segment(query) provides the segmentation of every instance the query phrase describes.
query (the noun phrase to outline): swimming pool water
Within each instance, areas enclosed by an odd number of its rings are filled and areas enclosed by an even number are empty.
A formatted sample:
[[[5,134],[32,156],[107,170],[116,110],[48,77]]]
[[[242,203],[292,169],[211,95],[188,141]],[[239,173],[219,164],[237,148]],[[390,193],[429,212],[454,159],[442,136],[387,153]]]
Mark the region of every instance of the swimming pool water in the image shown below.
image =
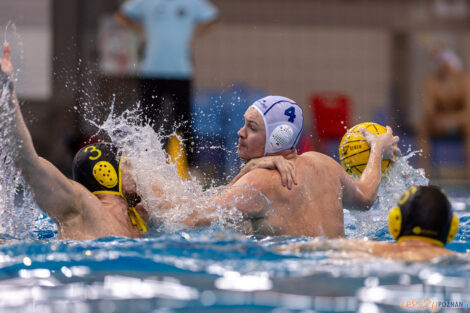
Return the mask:
[[[277,237],[262,238],[248,237],[226,230],[209,228],[196,231],[182,231],[170,234],[154,233],[146,238],[134,239],[112,237],[89,241],[58,241],[47,231],[37,230],[38,240],[19,240],[4,236],[0,248],[0,312],[262,312],[396,312],[413,311],[409,308],[399,308],[403,301],[424,300],[470,302],[470,269],[468,256],[438,259],[425,263],[406,263],[380,259],[356,260],[328,246],[328,239]],[[461,227],[454,242],[447,246],[452,250],[465,253],[470,247],[470,209],[462,206],[457,213],[461,219]],[[304,253],[278,252],[275,248],[283,244],[310,240],[324,240],[326,248],[319,251]],[[384,228],[375,234],[376,239],[389,240]],[[446,313],[459,310],[445,308]],[[454,201],[461,202],[461,197]]]

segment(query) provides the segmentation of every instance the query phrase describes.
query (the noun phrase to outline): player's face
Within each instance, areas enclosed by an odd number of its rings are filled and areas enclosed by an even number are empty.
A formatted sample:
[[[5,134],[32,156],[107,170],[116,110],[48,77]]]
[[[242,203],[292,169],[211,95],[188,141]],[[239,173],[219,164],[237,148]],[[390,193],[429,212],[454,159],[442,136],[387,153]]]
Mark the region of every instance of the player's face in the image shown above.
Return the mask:
[[[264,155],[265,147],[266,135],[266,131],[263,119],[260,113],[254,108],[250,106],[244,115],[244,119],[245,123],[243,127],[237,133],[239,137],[238,146],[238,154],[243,160],[248,161],[254,158],[261,157]]]
[[[122,191],[125,197],[130,201],[134,200],[137,196],[136,188],[136,184],[130,173],[131,169],[130,163],[126,161],[123,161],[121,165],[121,171],[122,187]]]

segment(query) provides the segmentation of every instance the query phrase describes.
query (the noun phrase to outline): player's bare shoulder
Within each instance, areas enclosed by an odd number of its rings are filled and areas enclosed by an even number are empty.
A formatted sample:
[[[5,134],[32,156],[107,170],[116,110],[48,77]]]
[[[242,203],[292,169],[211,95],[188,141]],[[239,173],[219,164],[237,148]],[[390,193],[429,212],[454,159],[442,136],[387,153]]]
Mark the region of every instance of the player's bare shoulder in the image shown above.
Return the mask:
[[[300,163],[304,163],[313,166],[327,167],[332,170],[338,171],[342,170],[342,168],[340,164],[335,160],[333,158],[322,153],[317,152],[313,151],[309,151],[302,154],[298,157]]]
[[[82,219],[93,218],[97,215],[103,214],[102,204],[100,200],[80,183],[70,180],[71,183],[76,194],[76,199],[74,204],[70,211],[74,213],[67,217],[79,216],[78,215],[82,217]]]
[[[273,182],[275,177],[280,177],[277,171],[262,168],[258,168],[249,172],[241,177],[233,186],[249,185],[257,190],[261,190],[271,186],[272,182]]]

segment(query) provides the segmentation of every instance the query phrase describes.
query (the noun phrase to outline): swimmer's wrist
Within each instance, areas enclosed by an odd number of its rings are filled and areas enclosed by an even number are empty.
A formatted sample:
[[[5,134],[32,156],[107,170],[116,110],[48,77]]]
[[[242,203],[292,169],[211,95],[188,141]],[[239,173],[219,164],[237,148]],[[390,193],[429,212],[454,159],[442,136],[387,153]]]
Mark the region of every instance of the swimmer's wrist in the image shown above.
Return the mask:
[[[370,144],[371,148],[371,153],[379,153],[382,157],[384,149],[383,146],[378,145],[378,144],[374,142]]]
[[[6,73],[2,70],[0,68],[0,84],[4,89],[5,85],[9,91],[12,92],[14,88],[13,81],[11,77]]]

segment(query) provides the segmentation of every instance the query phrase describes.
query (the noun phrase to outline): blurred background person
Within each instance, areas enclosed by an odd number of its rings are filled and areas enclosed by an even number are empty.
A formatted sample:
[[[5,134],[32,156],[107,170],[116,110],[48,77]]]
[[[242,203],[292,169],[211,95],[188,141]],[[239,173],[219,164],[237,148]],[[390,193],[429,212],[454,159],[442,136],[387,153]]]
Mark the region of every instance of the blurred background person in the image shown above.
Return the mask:
[[[462,63],[455,51],[448,47],[441,45],[437,45],[432,50],[431,55],[436,68],[434,72],[425,79],[424,87],[423,118],[417,129],[417,137],[419,146],[423,151],[423,156],[420,160],[420,165],[425,168],[426,172],[429,174],[431,170],[432,158],[432,153],[431,148],[432,138],[439,137],[453,137],[458,136],[464,139],[466,158],[466,174],[467,180],[470,179],[470,76],[462,71]]]
[[[403,145],[417,150],[415,125],[420,122],[423,80],[430,73],[429,46],[434,42],[443,42],[460,52],[464,69],[470,62],[470,5],[454,5],[468,2],[443,0],[439,7],[434,6],[437,1],[352,1],[346,5],[352,10],[344,10],[344,0],[294,0],[289,1],[269,0],[247,1],[212,0],[220,20],[213,29],[193,42],[194,59],[192,112],[194,137],[203,142],[194,144],[202,156],[197,164],[210,183],[212,172],[221,185],[231,178],[227,169],[236,168],[233,163],[220,160],[236,160],[236,150],[232,136],[241,126],[243,112],[253,101],[268,94],[282,94],[298,100],[305,113],[305,137],[300,140],[302,151],[323,149],[330,156],[337,157],[339,140],[347,127],[367,121],[390,125],[399,132]],[[135,64],[139,63],[136,33],[116,23],[114,16],[125,0],[96,1],[92,0],[48,0],[26,1],[2,0],[0,6],[0,24],[5,25],[12,19],[17,28],[9,27],[6,34],[14,50],[23,52],[13,56],[19,68],[17,90],[18,96],[27,108],[23,112],[39,152],[65,173],[71,173],[69,166],[78,147],[67,147],[68,137],[92,137],[97,129],[87,121],[105,119],[112,103],[117,114],[128,109],[140,100],[140,83]],[[430,177],[435,183],[462,182],[464,177],[465,153],[462,141],[447,137],[433,141],[433,172]],[[165,24],[158,42],[167,36],[176,37],[179,33],[172,24]],[[147,32],[145,18],[133,19],[128,16],[128,20]],[[50,124],[53,129],[44,131],[43,124]],[[141,33],[150,45],[150,34]],[[167,0],[164,4],[177,3],[181,0]],[[321,143],[315,136],[322,133]],[[168,44],[164,49],[174,51]],[[188,50],[186,62],[191,60]],[[419,161],[417,156],[410,161]]]
[[[190,105],[193,74],[192,55],[192,40],[208,30],[216,21],[219,12],[208,0],[128,0],[121,6],[120,10],[116,15],[117,20],[122,24],[137,32],[145,46],[144,56],[139,70],[140,74],[139,84],[141,90],[143,115],[146,122],[150,122],[157,132],[163,129],[165,135],[169,135],[174,131],[175,125],[184,139],[189,166],[193,165],[193,134],[190,123]],[[167,109],[171,111],[168,115]]]

